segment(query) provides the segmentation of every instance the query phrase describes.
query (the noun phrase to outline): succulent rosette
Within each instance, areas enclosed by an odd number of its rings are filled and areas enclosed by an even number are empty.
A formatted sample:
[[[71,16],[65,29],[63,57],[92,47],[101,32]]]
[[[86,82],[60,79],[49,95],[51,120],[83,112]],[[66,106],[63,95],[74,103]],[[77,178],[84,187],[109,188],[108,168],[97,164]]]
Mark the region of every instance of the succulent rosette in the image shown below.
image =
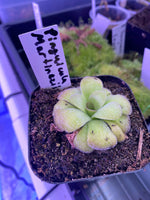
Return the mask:
[[[127,138],[126,134],[130,129],[130,116],[132,112],[132,108],[130,103],[128,99],[124,96],[119,94],[113,95],[109,89],[103,87],[103,83],[99,78],[95,77],[84,77],[80,83],[80,87],[66,89],[60,93],[58,97],[58,101],[55,105],[53,111],[53,116],[55,125],[59,130],[59,131],[68,133],[74,135],[72,143],[74,147],[82,152],[86,153],[90,153],[94,150],[105,150],[114,147],[118,142],[122,142]]]

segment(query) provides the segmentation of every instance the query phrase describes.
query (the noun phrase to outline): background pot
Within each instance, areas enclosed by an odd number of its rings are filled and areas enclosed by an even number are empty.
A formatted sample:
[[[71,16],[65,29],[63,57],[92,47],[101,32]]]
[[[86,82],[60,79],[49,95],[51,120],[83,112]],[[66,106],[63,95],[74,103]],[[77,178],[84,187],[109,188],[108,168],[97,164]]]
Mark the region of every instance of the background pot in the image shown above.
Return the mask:
[[[127,24],[126,33],[126,48],[125,46],[126,52],[134,51],[139,52],[142,56],[144,52],[145,47],[146,48],[150,48],[150,27],[149,22],[150,10],[150,6],[148,6],[146,7],[140,11],[138,13],[128,20]]]
[[[112,28],[118,25],[123,24],[127,22],[130,16],[128,12],[124,9],[120,7],[118,7],[114,5],[108,5],[106,6],[100,6],[96,7],[96,15],[99,14],[100,14],[109,19],[110,20],[110,24],[109,25],[105,31],[103,35],[103,37],[107,39],[110,45],[111,43],[112,45]],[[90,10],[89,15],[90,16],[92,20],[94,20],[93,18],[93,14],[92,10]],[[95,28],[95,30],[97,30],[96,26]],[[104,25],[101,22],[102,26]],[[95,26],[97,25],[93,25]]]
[[[144,0],[143,0],[140,2],[136,0],[126,0],[126,1],[125,5],[123,2],[125,2],[125,0],[117,0],[116,3],[117,6],[124,8],[129,12],[130,16],[132,16],[138,12],[138,11],[142,9],[146,6],[150,5],[150,3],[148,1]]]
[[[128,18],[129,20],[129,15],[127,11],[124,9],[120,7],[116,7],[115,5],[109,5],[105,6],[104,5],[100,6],[97,6],[96,9],[96,14],[98,14],[98,13],[102,15],[111,20],[110,27],[109,25],[108,29],[112,29],[112,27],[119,25],[119,24],[127,22]],[[90,9],[89,16],[90,16],[92,20],[94,20],[93,17],[92,9],[91,11]]]

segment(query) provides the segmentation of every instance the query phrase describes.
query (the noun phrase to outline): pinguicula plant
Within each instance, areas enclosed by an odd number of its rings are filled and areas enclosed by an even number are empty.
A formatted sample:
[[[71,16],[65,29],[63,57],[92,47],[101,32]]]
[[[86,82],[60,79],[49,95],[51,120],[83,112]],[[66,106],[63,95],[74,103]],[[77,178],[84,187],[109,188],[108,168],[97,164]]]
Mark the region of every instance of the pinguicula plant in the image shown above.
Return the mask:
[[[103,83],[99,78],[95,77],[84,77],[80,83],[80,87],[66,89],[60,93],[58,97],[58,101],[55,105],[53,111],[53,115],[55,126],[60,130],[58,131],[69,133],[65,135],[73,136],[71,141],[69,140],[73,147],[85,153],[90,153],[94,150],[105,150],[113,147],[119,142],[123,142],[127,138],[126,134],[130,129],[130,116],[132,112],[132,108],[130,103],[128,99],[124,96],[120,94],[113,95],[109,89],[103,87]]]

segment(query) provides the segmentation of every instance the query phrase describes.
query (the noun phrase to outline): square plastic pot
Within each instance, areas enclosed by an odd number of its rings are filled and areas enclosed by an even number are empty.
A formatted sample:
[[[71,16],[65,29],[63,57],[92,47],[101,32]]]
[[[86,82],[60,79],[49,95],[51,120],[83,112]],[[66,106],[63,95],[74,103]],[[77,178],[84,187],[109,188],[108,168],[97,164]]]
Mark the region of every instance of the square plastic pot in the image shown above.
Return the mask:
[[[109,5],[105,6],[106,5],[100,5],[102,6],[97,6],[95,10],[97,16],[97,14],[99,14],[105,17],[110,20],[110,23],[107,29],[104,34],[104,37],[107,38],[108,41],[111,45],[112,43],[112,28],[121,24],[123,24],[127,22],[130,16],[130,14],[125,9],[118,6],[113,5]],[[94,20],[93,18],[93,14],[92,9],[89,11],[89,15],[92,20]],[[100,21],[101,25],[103,24]],[[97,31],[96,27],[95,28]]]
[[[133,16],[134,15],[146,6],[150,5],[150,2],[146,1],[147,0],[142,0],[141,2],[137,0],[125,0],[127,1],[123,0],[117,0],[116,3],[117,6],[124,8],[128,11],[126,12],[129,12],[130,16]]]
[[[144,167],[150,161],[150,137],[142,114],[132,92],[127,84],[122,80],[116,77],[110,76],[99,76],[105,87],[111,90],[113,94],[121,94],[126,96],[129,100],[132,106],[133,111],[130,117],[131,121],[131,129],[127,135],[127,139],[123,142],[117,144],[114,148],[103,151],[94,151],[90,154],[82,153],[76,149],[72,148],[66,137],[64,132],[60,132],[54,128],[50,128],[52,123],[54,123],[52,115],[53,108],[57,101],[57,97],[60,91],[59,90],[43,89],[38,88],[36,91],[34,91],[31,97],[30,105],[28,135],[29,133],[29,159],[32,170],[41,180],[51,183],[60,183],[84,180],[89,180],[97,178],[104,177],[137,171]],[[141,130],[143,135],[141,158],[137,160],[137,156],[139,147],[139,139],[141,136]],[[73,78],[71,80],[73,88],[79,86],[81,78]]]
[[[126,34],[126,47],[125,45],[126,52],[133,51],[139,52],[142,56],[144,52],[144,48],[150,48],[150,23],[149,19],[150,13],[150,6],[147,6],[131,18],[129,19],[127,23]]]

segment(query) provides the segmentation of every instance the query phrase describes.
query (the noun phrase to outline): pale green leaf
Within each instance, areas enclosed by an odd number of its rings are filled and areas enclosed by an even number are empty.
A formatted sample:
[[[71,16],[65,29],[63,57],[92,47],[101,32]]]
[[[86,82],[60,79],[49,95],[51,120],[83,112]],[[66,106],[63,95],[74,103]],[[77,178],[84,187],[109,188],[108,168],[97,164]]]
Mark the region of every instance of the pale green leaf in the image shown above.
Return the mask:
[[[87,145],[87,138],[88,128],[87,123],[83,128],[82,127],[76,136],[75,135],[74,142],[75,148],[81,151],[82,152],[86,153],[90,153],[94,150],[92,148]]]
[[[104,91],[105,92],[107,96],[111,95],[111,91],[108,89],[103,87],[101,90],[102,91]]]
[[[74,108],[74,106],[67,102],[63,100],[61,100],[57,102],[54,107],[53,112],[57,109],[61,109]]]
[[[93,120],[88,123],[88,133],[87,140],[88,146],[89,146],[94,149],[99,150],[103,150],[108,149],[114,147],[117,143],[117,139],[116,137],[112,132],[105,122],[101,120]]]
[[[80,93],[80,88],[69,88],[67,89],[66,89],[61,92],[60,93],[58,97],[58,100],[64,100],[69,101],[70,100],[70,96],[74,94],[80,94],[81,92]]]
[[[130,117],[125,115],[123,115],[119,118],[121,119],[116,120],[116,122],[120,128],[121,128],[124,133],[130,132],[129,131],[131,127]]]
[[[92,109],[93,107],[96,111],[97,110],[103,106],[106,100],[107,96],[107,95],[106,91],[102,90],[98,90],[93,92],[92,93],[89,97],[88,102],[89,106],[90,104]],[[90,107],[89,108],[90,110]]]
[[[74,106],[78,108],[82,111],[85,112],[86,102],[85,97],[82,95],[77,93],[72,95],[71,95],[69,100],[67,101],[70,103]]]
[[[91,117],[93,115],[94,115],[95,112],[96,114],[96,110],[87,108],[91,106],[87,106],[89,105],[87,103],[86,109],[85,109],[87,114]]]
[[[122,114],[122,112],[121,108],[119,104],[115,102],[111,102],[105,105],[96,112],[92,117],[93,118],[103,119],[108,120],[116,120],[120,118]]]
[[[103,86],[103,85],[102,81],[98,78],[94,77],[86,77],[82,79],[80,83],[80,88],[82,93],[85,97],[87,100],[92,93],[93,92],[97,90],[101,90]]]
[[[106,120],[108,121],[105,121],[109,126],[114,135],[117,137],[118,142],[121,142],[123,141],[128,137],[124,134],[126,133],[123,133],[122,129],[114,122],[110,121]]]
[[[109,95],[106,102],[108,103],[111,102],[115,102],[119,104],[120,104],[120,105],[122,109],[122,113],[126,115],[130,115],[132,112],[132,107],[130,103],[126,97],[122,95],[118,94],[116,95]]]
[[[54,122],[55,124],[61,131],[72,132],[80,128],[86,124],[87,122],[91,120],[91,118],[86,114],[78,109],[74,108],[69,108],[67,109],[57,109],[53,112]]]

